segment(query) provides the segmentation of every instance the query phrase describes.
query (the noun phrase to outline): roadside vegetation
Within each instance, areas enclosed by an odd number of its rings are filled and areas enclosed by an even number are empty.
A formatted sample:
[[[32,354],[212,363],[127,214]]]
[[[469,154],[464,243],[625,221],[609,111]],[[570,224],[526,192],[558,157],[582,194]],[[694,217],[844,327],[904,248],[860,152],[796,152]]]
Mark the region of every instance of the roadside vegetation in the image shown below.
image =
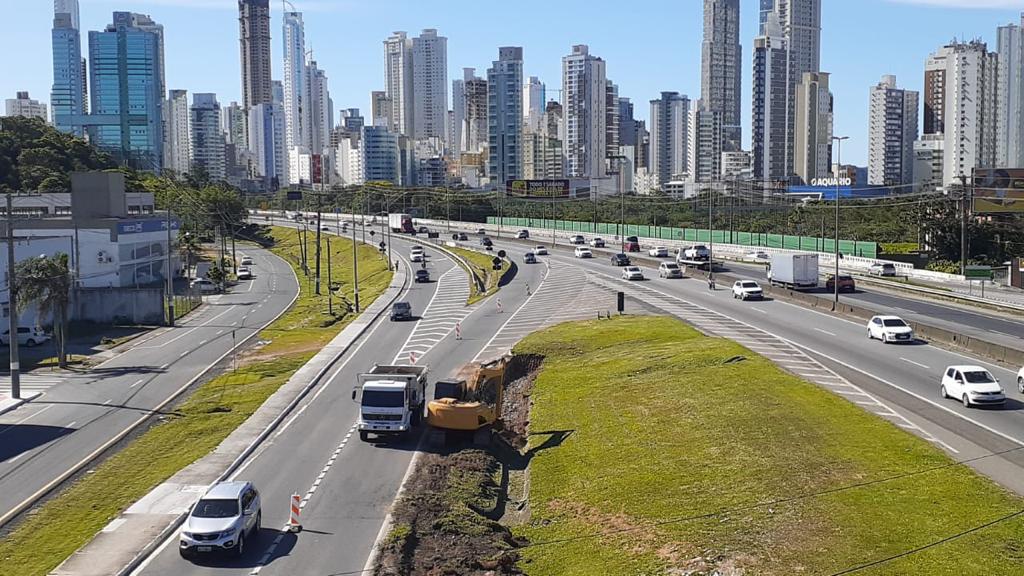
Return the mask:
[[[356,316],[352,310],[352,246],[349,241],[332,238],[332,278],[338,283],[333,314],[328,314],[326,282],[323,296],[317,296],[301,271],[300,244],[293,230],[275,227],[271,232],[276,245],[271,249],[290,263],[300,280],[300,296],[288,312],[261,332],[256,339],[261,345],[237,358],[237,367],[203,384],[177,408],[160,416],[159,422],[141,436],[26,517],[0,541],[0,576],[44,576],[90,539],[124,509],[187,465],[209,453]],[[391,274],[373,247],[359,246],[359,261],[361,306],[370,305],[390,284]],[[315,239],[310,236],[306,247],[315,252]]]
[[[1024,501],[951,459],[934,446],[820,388],[784,372],[765,359],[728,340],[705,337],[673,318],[620,318],[615,320],[566,324],[530,336],[515,348],[516,354],[543,356],[544,362],[533,388],[529,436],[529,519],[512,530],[527,541],[520,566],[533,576],[612,574],[832,574],[892,558],[857,574],[1024,574],[1024,548],[1020,543]],[[943,540],[1000,519],[1006,520],[947,542]]]
[[[503,260],[502,270],[493,270],[493,260],[497,253],[483,253],[456,247],[446,248],[459,255],[469,264],[470,284],[470,296],[466,305],[471,305],[496,293],[500,288],[500,280],[509,269],[510,264],[507,259]],[[484,289],[482,292],[477,282],[473,277],[474,275],[482,281]]]

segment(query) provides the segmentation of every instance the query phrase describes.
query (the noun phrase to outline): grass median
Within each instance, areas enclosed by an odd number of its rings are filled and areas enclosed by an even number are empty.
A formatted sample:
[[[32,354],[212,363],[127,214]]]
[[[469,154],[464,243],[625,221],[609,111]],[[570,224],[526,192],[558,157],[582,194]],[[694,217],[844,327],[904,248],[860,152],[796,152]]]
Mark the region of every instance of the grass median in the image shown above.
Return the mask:
[[[462,257],[470,265],[470,296],[466,305],[471,305],[496,293],[500,288],[499,284],[502,277],[508,271],[509,261],[504,259],[502,270],[493,270],[493,259],[497,254],[483,253],[456,247],[449,247],[447,249]],[[477,284],[471,276],[475,273],[483,282],[485,289],[481,292]]]
[[[293,230],[275,227],[272,231],[276,244],[272,250],[291,264],[300,280],[300,296],[288,312],[261,332],[257,338],[266,343],[239,357],[237,370],[227,372],[202,385],[176,409],[162,416],[159,423],[33,512],[0,541],[0,576],[43,576],[89,540],[124,509],[187,465],[209,453],[344,327],[356,317],[348,304],[353,298],[351,241],[332,238],[332,279],[338,282],[333,314],[328,314],[326,295],[317,297],[301,271],[300,241]],[[360,305],[369,306],[390,284],[391,274],[375,248],[359,246]],[[312,255],[315,251],[314,233],[305,242]]]
[[[941,450],[833,394],[778,369],[774,364],[730,341],[705,337],[673,318],[624,318],[616,320],[567,324],[532,335],[516,346],[515,353],[540,355],[546,358],[533,390],[530,429],[530,521],[514,530],[532,543],[522,550],[524,567],[532,576],[612,574],[835,574],[874,562],[881,564],[855,572],[859,575],[1024,574],[1023,517],[1011,516],[1024,508],[1024,501],[947,457]],[[943,540],[1002,518],[1006,520],[951,540]]]

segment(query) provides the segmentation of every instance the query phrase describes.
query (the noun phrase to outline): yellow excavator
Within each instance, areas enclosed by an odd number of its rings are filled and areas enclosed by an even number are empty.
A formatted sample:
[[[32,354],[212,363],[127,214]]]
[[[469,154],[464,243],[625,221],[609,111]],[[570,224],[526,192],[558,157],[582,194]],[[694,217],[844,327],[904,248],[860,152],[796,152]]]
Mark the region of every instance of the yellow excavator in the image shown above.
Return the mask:
[[[427,404],[427,424],[441,432],[470,432],[487,431],[496,424],[500,423],[505,381],[505,372],[510,358],[506,356],[487,363],[474,363],[466,365],[460,370],[455,378],[436,382],[434,399]]]

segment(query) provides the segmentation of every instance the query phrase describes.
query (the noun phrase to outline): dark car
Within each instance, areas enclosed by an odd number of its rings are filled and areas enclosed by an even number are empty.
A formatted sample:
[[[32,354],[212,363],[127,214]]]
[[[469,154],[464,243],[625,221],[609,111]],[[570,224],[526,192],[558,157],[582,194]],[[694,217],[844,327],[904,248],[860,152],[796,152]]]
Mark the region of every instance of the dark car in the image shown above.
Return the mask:
[[[624,252],[640,252],[640,245],[638,237],[634,236],[631,236],[626,238],[624,245]]]
[[[612,255],[611,260],[612,265],[617,266],[627,266],[631,264],[631,260],[627,255],[623,253]]]
[[[457,240],[462,241],[468,241],[468,237],[466,233],[459,233],[458,236]]]
[[[415,271],[415,282],[420,283],[425,283],[430,281],[429,271],[424,269],[420,269]]]
[[[839,283],[838,288],[839,292],[855,292],[855,282],[853,277],[849,275],[841,275],[838,276]],[[833,293],[836,289],[836,284],[835,275],[831,275],[827,278],[826,285],[826,290]]]
[[[413,318],[411,304],[407,302],[397,302],[392,305],[392,309],[390,317],[391,321],[411,320]]]
[[[524,256],[524,264],[536,264],[537,262],[536,255],[532,252],[527,252]]]
[[[528,230],[524,229],[520,230],[517,234],[517,239],[527,239],[530,237],[529,232]]]
[[[483,235],[486,234],[486,230],[484,228],[480,228],[475,232],[479,235]]]
[[[429,229],[425,226],[421,226],[418,228],[418,232],[422,234],[426,234],[429,233]]]
[[[484,236],[486,237],[481,238],[480,243],[483,246],[487,247],[491,247],[493,244],[492,240],[488,237]]]

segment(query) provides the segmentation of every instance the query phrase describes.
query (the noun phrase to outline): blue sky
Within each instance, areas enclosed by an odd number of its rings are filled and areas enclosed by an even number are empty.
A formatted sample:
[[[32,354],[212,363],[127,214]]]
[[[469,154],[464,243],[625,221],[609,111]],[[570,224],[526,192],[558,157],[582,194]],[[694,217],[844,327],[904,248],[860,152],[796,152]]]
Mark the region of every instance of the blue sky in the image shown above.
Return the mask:
[[[449,39],[449,78],[460,77],[463,66],[484,71],[497,56],[498,46],[523,45],[526,75],[537,75],[551,87],[560,87],[561,59],[575,43],[590,44],[591,53],[606,59],[608,74],[620,87],[620,95],[632,98],[640,118],[648,117],[649,100],[668,89],[699,98],[703,0],[634,0],[613,2],[588,0],[295,0],[296,8],[305,13],[307,41],[321,67],[328,72],[335,108],[357,107],[368,111],[370,90],[383,89],[382,41],[393,31],[436,28]],[[901,85],[920,90],[923,79],[923,63],[930,52],[955,37],[982,38],[994,49],[996,26],[1019,21],[1024,0],[823,0],[822,70],[831,73],[836,103],[836,134],[852,137],[843,148],[843,163],[866,164],[868,90],[884,74],[896,74]],[[103,29],[115,9],[146,13],[165,26],[168,87],[216,93],[223,104],[240,98],[237,9],[235,0],[81,0],[82,31]],[[0,42],[0,98],[11,98],[17,90],[29,90],[34,98],[47,101],[51,82],[50,37],[52,1],[0,0],[4,29]],[[758,0],[741,0],[744,71],[744,138],[749,141],[750,67],[752,40],[757,34]],[[281,40],[280,1],[272,0],[274,15],[272,25],[275,77],[280,77]]]

